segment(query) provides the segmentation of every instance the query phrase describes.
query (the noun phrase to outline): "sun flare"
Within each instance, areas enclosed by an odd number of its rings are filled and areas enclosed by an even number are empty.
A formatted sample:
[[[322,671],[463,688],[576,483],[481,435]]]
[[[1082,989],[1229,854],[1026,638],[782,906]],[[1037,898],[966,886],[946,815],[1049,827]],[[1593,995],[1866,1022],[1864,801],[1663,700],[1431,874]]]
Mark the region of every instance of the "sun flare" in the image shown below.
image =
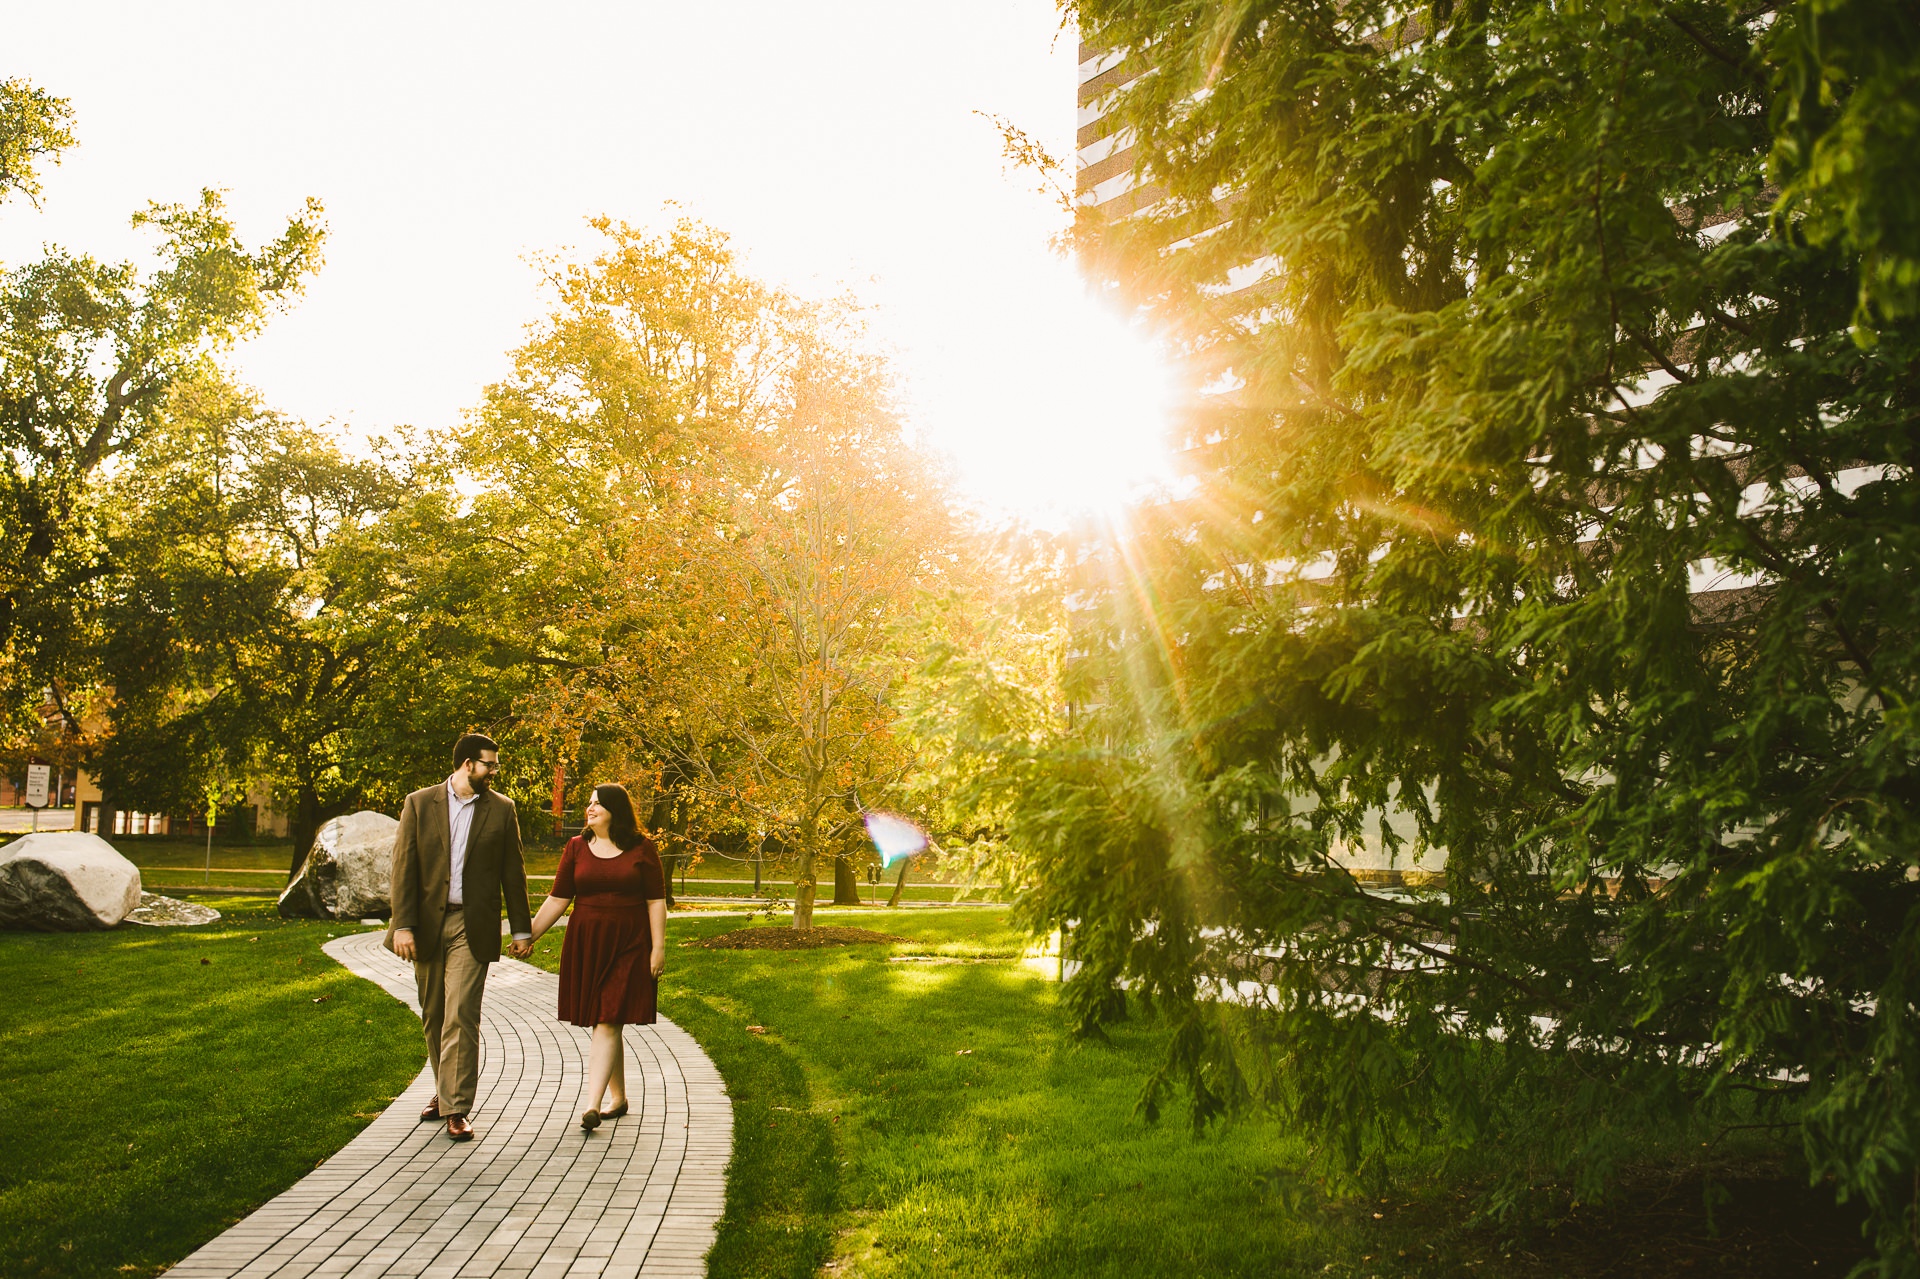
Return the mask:
[[[995,369],[964,387],[942,387],[925,401],[929,440],[953,456],[962,488],[983,506],[1040,525],[1056,526],[1080,514],[1115,511],[1172,480],[1169,430],[1176,402],[1177,381],[1171,359],[1147,333],[1089,294],[1068,263],[1060,263],[1060,274],[1035,281],[1028,295],[996,317]],[[953,323],[986,323],[981,317],[954,315]]]

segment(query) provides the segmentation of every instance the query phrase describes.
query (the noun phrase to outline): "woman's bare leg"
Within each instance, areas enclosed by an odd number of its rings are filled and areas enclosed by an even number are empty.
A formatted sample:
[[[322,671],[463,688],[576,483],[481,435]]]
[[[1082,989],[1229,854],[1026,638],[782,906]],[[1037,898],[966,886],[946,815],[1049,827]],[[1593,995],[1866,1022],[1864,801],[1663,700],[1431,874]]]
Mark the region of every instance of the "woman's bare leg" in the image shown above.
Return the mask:
[[[616,1085],[619,1096],[624,1098],[624,1084],[622,1027],[615,1023],[600,1023],[593,1026],[588,1059],[588,1087],[589,1109],[602,1110],[601,1101],[611,1081],[619,1081]]]
[[[628,1101],[624,1069],[624,1051],[623,1026],[612,1024],[613,1040],[611,1067],[609,1078],[609,1109],[617,1109]]]

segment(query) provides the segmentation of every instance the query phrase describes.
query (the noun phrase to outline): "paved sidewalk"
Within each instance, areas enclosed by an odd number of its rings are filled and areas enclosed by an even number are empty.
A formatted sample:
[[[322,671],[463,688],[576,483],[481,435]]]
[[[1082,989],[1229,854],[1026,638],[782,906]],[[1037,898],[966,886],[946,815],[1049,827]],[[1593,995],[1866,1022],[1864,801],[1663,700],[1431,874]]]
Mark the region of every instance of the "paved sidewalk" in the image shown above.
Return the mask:
[[[0,833],[27,833],[35,829],[35,810],[23,808],[0,809]],[[74,811],[70,808],[59,809],[50,808],[39,811],[37,829],[42,832],[71,831],[74,827]]]
[[[440,1126],[416,1122],[434,1089],[427,1070],[354,1140],[295,1185],[169,1271],[185,1279],[320,1279],[326,1277],[421,1279],[700,1276],[723,1206],[732,1127],[731,1106],[715,1067],[691,1037],[668,1021],[625,1030],[632,1113],[584,1137],[579,1128],[587,1032],[556,1021],[557,977],[529,965],[504,958],[489,974],[484,1006],[475,1141],[453,1144]],[[380,946],[381,932],[371,930],[327,943],[328,954],[418,1010],[412,970]]]

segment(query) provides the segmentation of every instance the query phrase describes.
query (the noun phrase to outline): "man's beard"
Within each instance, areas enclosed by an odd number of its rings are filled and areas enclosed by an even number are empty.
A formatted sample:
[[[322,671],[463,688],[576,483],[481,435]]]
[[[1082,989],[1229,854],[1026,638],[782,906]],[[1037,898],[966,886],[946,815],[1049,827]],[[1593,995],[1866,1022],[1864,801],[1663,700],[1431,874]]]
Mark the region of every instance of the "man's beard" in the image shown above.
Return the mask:
[[[491,778],[486,775],[474,774],[469,776],[469,784],[476,793],[487,793],[491,787]]]

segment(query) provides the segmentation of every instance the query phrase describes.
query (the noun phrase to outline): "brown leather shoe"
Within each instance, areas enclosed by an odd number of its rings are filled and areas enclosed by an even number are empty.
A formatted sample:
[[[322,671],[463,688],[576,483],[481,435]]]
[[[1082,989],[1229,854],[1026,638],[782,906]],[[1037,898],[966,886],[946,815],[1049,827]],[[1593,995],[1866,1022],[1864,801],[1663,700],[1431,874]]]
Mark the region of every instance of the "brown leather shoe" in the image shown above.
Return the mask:
[[[419,1121],[423,1123],[439,1121],[442,1117],[437,1102],[437,1096],[420,1112]]]
[[[457,1142],[467,1141],[474,1138],[474,1131],[464,1114],[458,1114],[447,1117],[447,1132],[450,1139]]]
[[[602,1117],[599,1111],[590,1108],[580,1116],[580,1125],[584,1132],[590,1133],[600,1125]]]
[[[601,1119],[609,1121],[616,1120],[625,1116],[629,1113],[629,1103],[624,1101],[617,1106],[611,1109],[599,1111]]]

